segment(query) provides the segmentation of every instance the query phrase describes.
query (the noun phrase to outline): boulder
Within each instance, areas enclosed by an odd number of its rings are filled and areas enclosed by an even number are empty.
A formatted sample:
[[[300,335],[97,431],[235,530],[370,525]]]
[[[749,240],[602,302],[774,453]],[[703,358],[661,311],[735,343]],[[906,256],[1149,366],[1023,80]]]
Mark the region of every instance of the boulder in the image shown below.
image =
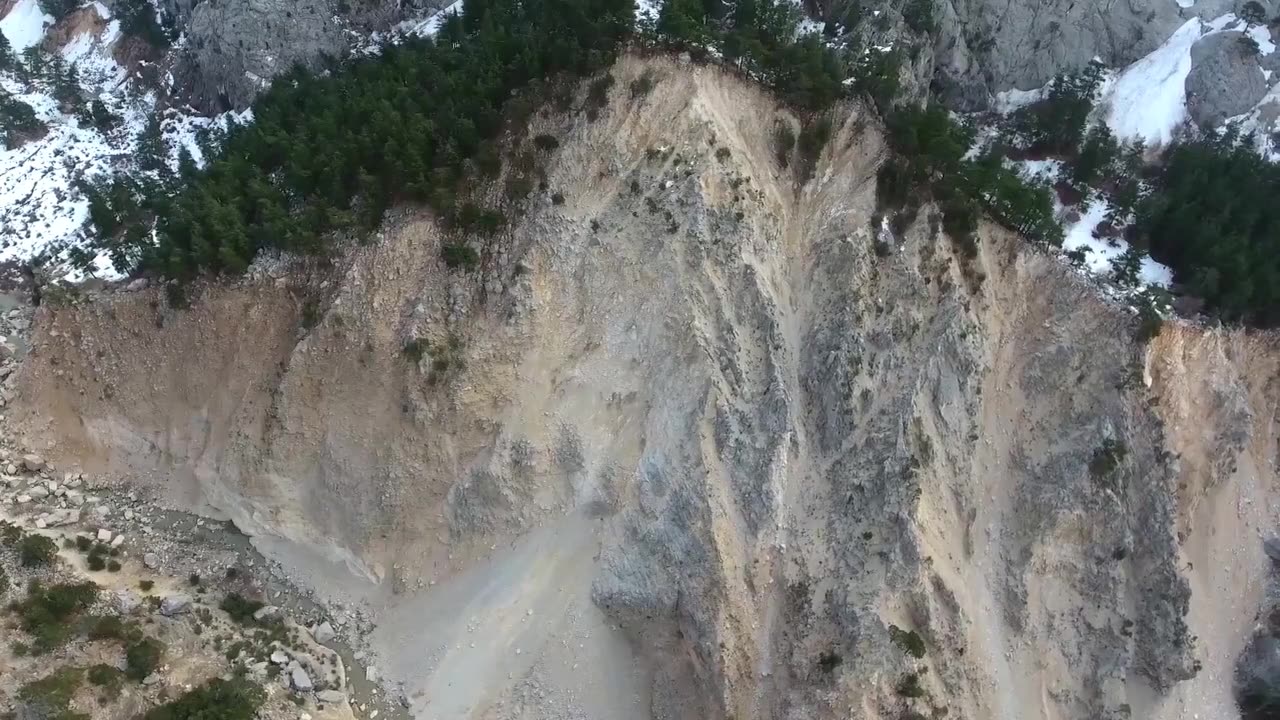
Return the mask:
[[[36,499],[45,499],[51,494],[47,487],[40,485],[34,485],[27,489],[27,494]]]
[[[27,454],[22,457],[23,466],[29,471],[36,472],[43,470],[48,466],[45,461],[41,456],[34,454]]]
[[[1216,127],[1228,118],[1245,113],[1254,107],[1267,92],[1268,86],[1259,61],[1261,56],[1242,32],[1222,32],[1199,39],[1192,48],[1192,67],[1185,83],[1188,115],[1202,128]]]
[[[105,529],[99,529],[96,534],[96,539],[100,542],[106,543],[111,542],[113,535],[112,531]]]
[[[281,610],[278,606],[268,605],[257,610],[253,615],[254,620],[260,622],[278,620],[282,614]]]
[[[1263,544],[1264,553],[1273,561],[1280,562],[1280,537],[1273,537],[1265,540]]]
[[[290,673],[290,680],[294,689],[300,692],[311,692],[314,688],[312,681],[308,673],[301,666],[295,666]]]
[[[271,662],[278,665],[285,665],[289,660],[289,655],[281,650],[278,649],[273,651],[270,657]]]
[[[160,557],[155,552],[148,552],[143,555],[143,565],[149,569],[154,570],[160,568]]]
[[[336,634],[330,622],[324,621],[315,627],[313,631],[313,635],[316,641],[322,644],[330,642],[334,638]]]
[[[78,509],[72,508],[53,510],[44,517],[49,526],[54,527],[69,525],[79,521],[81,513]]]
[[[345,694],[337,690],[331,689],[327,689],[316,692],[316,699],[321,702],[334,704],[344,702],[346,698]]]
[[[137,594],[130,590],[119,590],[114,593],[113,602],[113,606],[120,614],[125,615],[130,614],[141,605],[141,599]]]
[[[160,613],[165,616],[170,617],[187,612],[190,608],[192,600],[189,596],[182,594],[176,594],[165,597],[162,601],[160,607]]]

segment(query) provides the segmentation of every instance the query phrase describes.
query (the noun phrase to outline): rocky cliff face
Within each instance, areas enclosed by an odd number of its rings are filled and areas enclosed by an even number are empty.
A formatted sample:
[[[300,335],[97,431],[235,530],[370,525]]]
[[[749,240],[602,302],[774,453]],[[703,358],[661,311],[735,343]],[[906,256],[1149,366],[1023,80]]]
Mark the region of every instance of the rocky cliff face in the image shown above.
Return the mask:
[[[187,31],[190,35],[189,46],[182,57],[184,70],[191,77],[191,91],[196,101],[204,107],[222,109],[244,109],[272,78],[298,64],[313,66],[324,56],[338,57],[347,49],[349,41],[335,15],[335,8],[326,0],[309,0],[281,2],[273,0],[221,0],[201,2],[191,10]]]
[[[809,175],[798,156],[781,165],[771,142],[778,124],[798,121],[759,90],[716,69],[628,57],[619,62],[610,106],[597,119],[537,120],[562,143],[547,166],[548,188],[471,275],[447,271],[436,258],[446,237],[430,218],[409,212],[392,219],[379,240],[330,267],[282,266],[233,286],[206,286],[186,311],[167,310],[157,290],[98,296],[41,311],[10,415],[52,462],[158,488],[172,504],[230,518],[335,603],[367,603],[377,619],[368,650],[424,717],[786,718],[895,717],[945,708],[962,718],[1232,718],[1231,674],[1261,605],[1265,562],[1260,535],[1275,527],[1277,354],[1272,338],[1170,325],[1147,347],[1132,341],[1136,318],[1059,261],[990,226],[973,260],[956,253],[930,210],[895,238],[875,218],[875,172],[886,151],[874,118],[853,106]],[[628,86],[644,72],[658,79],[652,94],[632,95]]]

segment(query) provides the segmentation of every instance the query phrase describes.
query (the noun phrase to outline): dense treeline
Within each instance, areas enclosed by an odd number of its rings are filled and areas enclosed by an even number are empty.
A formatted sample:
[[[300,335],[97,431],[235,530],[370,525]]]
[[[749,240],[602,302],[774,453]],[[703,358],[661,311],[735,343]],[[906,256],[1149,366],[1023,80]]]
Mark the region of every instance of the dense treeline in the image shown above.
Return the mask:
[[[881,205],[889,209],[906,210],[909,217],[929,195],[942,209],[944,230],[970,254],[976,251],[975,236],[980,211],[985,210],[996,220],[1035,241],[1055,245],[1062,244],[1062,231],[1053,216],[1052,198],[1048,188],[1027,183],[1006,167],[998,153],[987,153],[975,159],[964,158],[974,141],[972,130],[955,122],[944,108],[932,105],[922,109],[910,106],[897,109],[888,120],[889,141],[898,156],[881,167],[878,178]]]
[[[797,37],[797,26],[802,17],[797,5],[787,0],[666,0],[657,18],[656,31],[663,39],[700,52],[711,47],[719,51],[726,61],[740,66],[776,92],[787,102],[802,110],[819,110],[828,106],[843,94],[843,82],[848,72],[839,54],[825,45],[821,36],[813,32]]]
[[[498,176],[502,164],[494,139],[503,124],[503,109],[513,92],[545,77],[593,73],[610,63],[619,41],[632,29],[633,8],[629,0],[473,0],[462,14],[446,22],[435,40],[421,39],[386,48],[379,57],[358,61],[323,77],[296,70],[278,79],[254,106],[254,124],[231,130],[218,157],[200,172],[189,161],[174,180],[153,183],[135,178],[118,178],[114,185],[91,193],[91,217],[99,233],[112,239],[110,245],[117,268],[146,268],[181,280],[202,270],[241,273],[260,249],[270,247],[305,253],[322,251],[331,231],[371,228],[392,203],[409,200],[427,202],[449,222],[467,231],[495,233],[504,223],[501,211],[473,203],[468,190],[481,180]],[[152,240],[149,219],[155,217],[157,242]]]
[[[1229,134],[1223,138],[1202,140],[1179,145],[1168,151],[1150,194],[1138,204],[1136,232],[1149,246],[1154,257],[1174,269],[1176,279],[1225,318],[1268,326],[1280,325],[1280,203],[1280,167],[1261,158],[1253,148]]]
[[[146,270],[183,280],[203,271],[240,273],[263,247],[310,254],[323,251],[334,231],[363,232],[377,225],[386,209],[400,201],[426,202],[461,233],[494,234],[506,224],[506,207],[481,204],[479,190],[506,172],[506,204],[523,198],[534,188],[538,161],[534,152],[501,153],[498,136],[507,120],[516,128],[550,95],[563,110],[572,105],[568,91],[555,88],[554,79],[599,74],[634,30],[634,7],[630,0],[476,0],[445,23],[435,39],[419,39],[386,48],[377,57],[352,61],[320,76],[298,69],[280,78],[253,106],[254,123],[230,130],[213,162],[201,171],[185,156],[174,175],[155,148],[139,156],[157,158],[135,173],[84,188],[90,199],[90,221],[120,271]],[[813,37],[797,38],[798,12],[785,0],[742,0],[732,7],[670,0],[654,26],[641,29],[648,40],[688,47],[719,46],[728,60],[763,80],[801,110],[819,110],[841,96],[844,70],[836,52]],[[589,118],[604,104],[613,78],[607,74],[591,83],[586,107]],[[454,266],[473,266],[478,256],[464,243],[445,248],[445,260]]]

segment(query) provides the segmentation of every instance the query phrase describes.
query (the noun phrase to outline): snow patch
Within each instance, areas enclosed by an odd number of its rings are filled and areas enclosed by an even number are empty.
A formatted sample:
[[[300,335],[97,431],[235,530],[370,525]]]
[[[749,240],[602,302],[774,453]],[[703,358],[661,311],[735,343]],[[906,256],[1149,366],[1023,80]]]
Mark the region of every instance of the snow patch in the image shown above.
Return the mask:
[[[1172,140],[1174,131],[1187,117],[1185,98],[1185,81],[1191,70],[1191,48],[1202,35],[1202,25],[1198,18],[1185,22],[1160,48],[1125,69],[1111,85],[1103,101],[1107,106],[1106,121],[1118,138],[1126,141],[1140,139],[1150,145],[1165,145]]]
[[[18,54],[42,41],[46,27],[53,24],[54,20],[50,15],[45,14],[38,4],[38,0],[19,0],[5,17],[0,20],[0,30],[8,41],[14,53]]]
[[[1042,182],[1051,185],[1055,183],[1061,178],[1064,167],[1063,161],[1056,159],[1044,159],[1042,160],[1027,160],[1015,161],[1013,164],[1017,171],[1024,179]]]
[[[1120,239],[1096,238],[1093,234],[1094,229],[1105,220],[1111,209],[1108,203],[1100,198],[1093,198],[1079,219],[1066,228],[1063,249],[1069,251],[1083,248],[1086,252],[1085,267],[1097,275],[1110,276],[1112,272],[1112,261],[1125,253],[1129,248],[1128,243]],[[1143,284],[1152,284],[1167,288],[1171,285],[1173,277],[1172,270],[1147,256],[1143,258],[1139,275]]]
[[[454,3],[425,19],[407,20],[400,23],[393,28],[393,33],[405,35],[424,37],[431,37],[437,34],[450,15],[462,13],[464,5],[463,0],[456,0]]]
[[[1131,65],[1106,87],[1100,104],[1106,108],[1105,120],[1118,138],[1128,141],[1140,139],[1150,146],[1166,146],[1173,138],[1174,130],[1187,119],[1185,82],[1192,68],[1191,49],[1198,40],[1212,34],[1231,31],[1245,33],[1258,44],[1259,52],[1264,56],[1275,52],[1276,46],[1265,27],[1249,25],[1231,12],[1204,23],[1195,18],[1187,21],[1159,48]]]
[[[1000,114],[1007,115],[1021,108],[1043,100],[1048,95],[1049,83],[1042,87],[1030,90],[1011,89],[997,93],[995,97],[994,108]]]
[[[1260,55],[1267,56],[1275,52],[1276,46],[1272,39],[1271,34],[1268,28],[1264,26],[1247,26],[1244,32],[1257,43]]]
[[[635,17],[637,22],[649,21],[650,22],[656,22],[659,16],[661,5],[660,0],[636,0],[636,8]]]

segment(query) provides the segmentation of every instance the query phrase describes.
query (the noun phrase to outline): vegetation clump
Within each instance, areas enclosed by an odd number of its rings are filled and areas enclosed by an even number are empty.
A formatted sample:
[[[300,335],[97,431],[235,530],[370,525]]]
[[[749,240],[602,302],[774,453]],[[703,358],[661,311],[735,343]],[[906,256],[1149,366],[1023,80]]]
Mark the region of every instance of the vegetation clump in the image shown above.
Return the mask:
[[[259,686],[242,678],[227,680],[214,678],[171,701],[150,710],[140,717],[144,720],[252,720],[265,699],[265,694]]]
[[[159,666],[165,651],[165,644],[154,638],[142,637],[129,644],[125,649],[126,667],[124,672],[127,677],[136,681],[140,682],[155,671]]]
[[[57,544],[50,538],[37,534],[27,534],[18,544],[20,562],[25,567],[32,567],[47,566],[52,564],[57,554]]]
[[[220,608],[227,613],[236,622],[243,625],[254,623],[254,614],[259,610],[264,607],[264,603],[260,601],[247,599],[238,593],[231,592],[224,597],[220,604]]]
[[[1089,463],[1088,468],[1091,476],[1096,480],[1105,480],[1111,478],[1124,460],[1128,452],[1127,446],[1121,441],[1107,437],[1095,451]]]
[[[923,659],[926,653],[924,640],[915,630],[905,631],[895,625],[890,625],[889,630],[890,638],[904,650],[908,654],[917,659]]]
[[[90,582],[54,585],[46,588],[37,582],[32,582],[26,598],[12,606],[20,618],[22,629],[33,637],[29,647],[32,654],[43,654],[59,647],[71,637],[75,628],[74,619],[84,610],[91,606],[97,597],[97,586]]]
[[[23,685],[18,691],[18,697],[25,706],[25,716],[52,720],[89,720],[89,715],[72,711],[70,705],[83,679],[83,670],[72,667],[63,667],[40,679]]]

